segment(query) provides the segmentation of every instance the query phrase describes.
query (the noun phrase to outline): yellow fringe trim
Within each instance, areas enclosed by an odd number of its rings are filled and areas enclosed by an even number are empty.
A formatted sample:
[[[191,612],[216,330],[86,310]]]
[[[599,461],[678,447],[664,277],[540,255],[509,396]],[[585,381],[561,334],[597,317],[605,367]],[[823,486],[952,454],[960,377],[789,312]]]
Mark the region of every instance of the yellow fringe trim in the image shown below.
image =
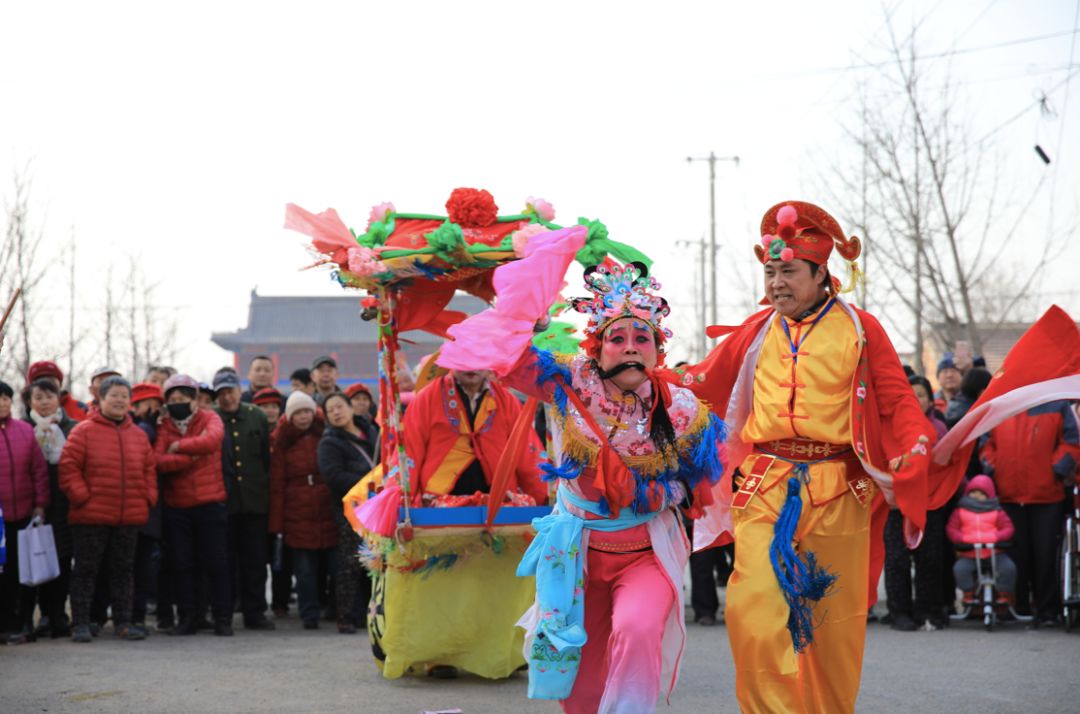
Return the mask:
[[[595,466],[600,446],[585,434],[572,419],[560,417],[563,435],[562,444],[563,454],[586,466]],[[678,469],[678,459],[668,454],[658,453],[643,455],[620,455],[625,464],[639,475],[648,478],[653,478],[663,473]],[[708,424],[709,416],[708,408],[699,403],[697,412],[689,427],[676,441],[676,451],[682,451],[691,448],[691,441],[703,432]],[[569,410],[573,405],[567,405]]]

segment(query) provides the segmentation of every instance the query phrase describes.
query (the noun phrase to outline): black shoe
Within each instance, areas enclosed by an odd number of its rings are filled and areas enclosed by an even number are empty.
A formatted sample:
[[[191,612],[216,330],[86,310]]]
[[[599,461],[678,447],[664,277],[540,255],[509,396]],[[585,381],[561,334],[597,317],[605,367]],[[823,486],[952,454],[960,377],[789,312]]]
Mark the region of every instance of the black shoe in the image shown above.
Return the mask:
[[[303,622],[303,628],[307,630],[312,630],[319,629],[319,623],[318,619],[305,619]]]
[[[201,631],[206,630],[210,630],[214,629],[214,624],[209,621],[205,616],[204,616],[195,620],[195,626],[197,630]]]
[[[350,621],[339,621],[337,624],[337,629],[340,634],[356,634],[357,630],[356,626]]]
[[[78,643],[87,643],[92,642],[93,638],[89,625],[75,625],[72,629],[72,633],[71,637],[73,642]]]
[[[428,672],[428,676],[439,679],[456,679],[458,676],[458,671],[456,667],[445,665],[435,665],[430,668]]]
[[[66,638],[71,636],[71,624],[69,619],[66,614],[52,619],[50,629],[50,637],[53,639]]]
[[[167,633],[172,636],[182,636],[195,635],[198,630],[197,622],[195,618],[188,616],[181,618],[178,624]]]
[[[695,618],[695,623],[704,626],[714,626],[718,623],[714,616],[705,614],[707,615],[702,615]]]
[[[50,617],[46,616],[42,616],[39,621],[37,626],[34,630],[34,634],[36,637],[44,639],[45,637],[49,636],[53,629]]]
[[[893,617],[893,621],[891,627],[893,630],[909,632],[915,631],[917,628],[916,624],[911,616],[904,614],[898,614]]]
[[[1050,629],[1057,628],[1059,624],[1056,617],[1046,616],[1040,616],[1035,622],[1035,627],[1039,629]]]
[[[176,623],[173,619],[162,616],[157,621],[157,626],[156,628],[158,632],[168,632],[174,628]]]
[[[217,636],[228,637],[232,637],[234,633],[229,619],[222,618],[215,621],[214,628],[214,634]]]
[[[88,625],[90,633],[94,637],[98,637],[102,629],[102,623],[92,622]]]
[[[265,617],[253,620],[245,621],[245,629],[252,630],[262,630],[267,631],[276,629],[276,626],[274,622]]]
[[[37,638],[34,629],[29,625],[24,625],[19,631],[9,634],[7,640],[7,644],[14,645],[25,644],[35,642]]]

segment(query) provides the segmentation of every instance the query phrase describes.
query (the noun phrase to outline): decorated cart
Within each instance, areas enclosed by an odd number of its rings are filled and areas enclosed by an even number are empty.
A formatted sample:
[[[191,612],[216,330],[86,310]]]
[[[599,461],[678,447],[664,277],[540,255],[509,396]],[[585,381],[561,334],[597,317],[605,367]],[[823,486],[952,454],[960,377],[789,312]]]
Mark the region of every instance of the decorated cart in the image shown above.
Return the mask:
[[[418,508],[402,433],[399,335],[406,330],[423,330],[445,338],[448,328],[466,316],[445,308],[458,290],[492,301],[494,268],[523,256],[530,237],[560,228],[548,201],[529,198],[522,213],[500,216],[494,199],[486,190],[455,188],[446,204],[446,215],[399,213],[390,202],[373,207],[364,233],[350,231],[332,208],[315,215],[291,203],[287,208],[285,226],[310,236],[320,265],[328,265],[342,287],[367,291],[361,302],[364,319],[376,320],[379,327],[379,417],[381,426],[380,465],[357,484],[343,503],[346,516],[364,540],[360,554],[375,580],[367,621],[373,654],[385,677],[395,678],[436,665],[449,665],[487,678],[503,678],[523,665],[522,631],[514,625],[533,600],[533,579],[515,577],[516,565],[531,540],[531,520],[549,513],[549,506],[519,506],[511,493],[477,506]],[[600,264],[609,253],[622,261],[649,261],[632,247],[611,240],[601,222],[580,218],[577,224],[587,227],[588,237],[577,258],[584,265]],[[576,349],[571,326],[556,322],[535,341],[553,352]],[[490,492],[501,495],[497,475]],[[436,368],[432,359],[423,371],[429,375]]]

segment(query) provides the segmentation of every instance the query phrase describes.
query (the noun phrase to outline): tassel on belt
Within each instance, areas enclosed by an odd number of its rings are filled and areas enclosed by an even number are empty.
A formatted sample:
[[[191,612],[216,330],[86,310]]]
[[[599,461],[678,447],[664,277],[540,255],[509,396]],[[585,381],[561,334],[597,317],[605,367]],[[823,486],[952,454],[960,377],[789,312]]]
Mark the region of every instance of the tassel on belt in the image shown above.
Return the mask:
[[[770,441],[754,445],[754,450],[773,456],[792,465],[792,474],[787,483],[787,495],[776,522],[769,548],[770,561],[789,610],[787,626],[791,635],[794,651],[801,654],[813,641],[812,607],[827,594],[836,579],[836,575],[817,563],[815,553],[808,551],[801,555],[795,550],[794,540],[802,510],[801,488],[809,479],[809,466],[818,463],[852,457],[850,446],[799,438]]]

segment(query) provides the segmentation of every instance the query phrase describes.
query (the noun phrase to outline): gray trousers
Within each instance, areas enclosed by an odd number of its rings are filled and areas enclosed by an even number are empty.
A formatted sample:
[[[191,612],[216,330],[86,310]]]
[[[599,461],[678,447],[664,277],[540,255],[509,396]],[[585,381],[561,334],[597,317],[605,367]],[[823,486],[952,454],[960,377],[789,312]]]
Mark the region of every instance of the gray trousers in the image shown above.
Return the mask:
[[[977,586],[977,570],[975,558],[957,557],[953,567],[953,572],[957,587],[966,592],[974,591]],[[1002,552],[998,552],[996,556],[997,576],[996,585],[998,592],[1014,593],[1016,584],[1017,572],[1015,564],[1009,556]],[[983,558],[984,572],[989,573],[991,566],[989,558]]]

